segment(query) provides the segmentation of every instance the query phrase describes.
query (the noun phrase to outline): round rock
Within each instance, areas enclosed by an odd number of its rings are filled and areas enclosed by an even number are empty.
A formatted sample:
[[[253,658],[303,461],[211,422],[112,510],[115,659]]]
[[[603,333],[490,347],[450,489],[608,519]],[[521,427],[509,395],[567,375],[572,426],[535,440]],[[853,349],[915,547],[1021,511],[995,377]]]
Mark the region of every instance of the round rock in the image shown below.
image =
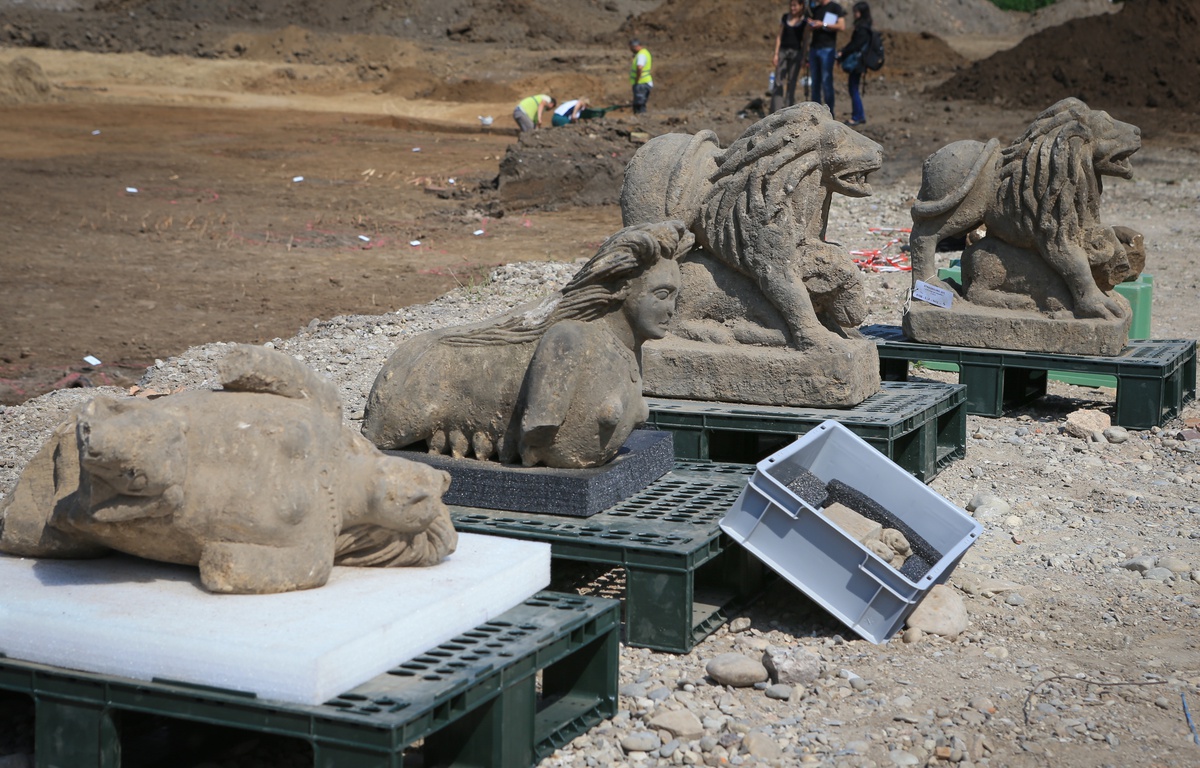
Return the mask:
[[[780,683],[767,687],[764,692],[767,698],[776,700],[787,701],[792,697],[793,690],[792,686]]]
[[[704,729],[699,719],[690,711],[681,709],[662,712],[651,719],[648,725],[656,730],[664,730],[668,732],[674,737],[684,741],[688,741],[699,738],[704,734]]]
[[[953,589],[944,585],[935,585],[908,618],[908,626],[918,628],[925,632],[946,637],[956,637],[968,628],[969,620],[963,600]]]
[[[621,747],[626,753],[633,752],[650,752],[661,748],[661,741],[657,734],[645,731],[638,731],[628,735],[621,740]]]
[[[760,662],[737,653],[726,653],[720,655],[708,662],[706,669],[707,674],[719,684],[735,687],[748,687],[767,680],[769,676],[766,667]]]
[[[782,750],[771,736],[760,731],[753,731],[745,735],[742,741],[742,749],[749,754],[757,758],[767,760],[778,760],[782,755]]]
[[[1175,555],[1167,555],[1159,558],[1156,564],[1157,568],[1165,568],[1175,574],[1186,573],[1192,570],[1191,565]]]

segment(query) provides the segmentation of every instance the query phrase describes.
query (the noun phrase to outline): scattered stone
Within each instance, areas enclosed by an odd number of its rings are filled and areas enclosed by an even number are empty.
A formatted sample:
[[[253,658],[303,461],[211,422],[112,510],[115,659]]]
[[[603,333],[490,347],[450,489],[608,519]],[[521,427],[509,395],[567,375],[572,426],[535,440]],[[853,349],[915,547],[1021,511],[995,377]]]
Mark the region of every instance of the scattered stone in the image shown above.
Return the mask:
[[[707,674],[720,685],[726,685],[734,687],[748,687],[768,679],[768,671],[763,663],[737,653],[726,653],[720,655],[708,662],[706,669]]]
[[[729,627],[729,631],[734,634],[744,632],[751,628],[752,622],[748,617],[737,617],[730,622]]]
[[[646,731],[635,731],[621,740],[621,747],[626,753],[635,752],[649,752],[657,750],[661,747],[662,743],[657,734]]]
[[[782,757],[782,750],[774,739],[768,734],[761,731],[752,731],[745,735],[742,741],[743,750],[756,758],[768,760],[776,760]]]
[[[1147,570],[1142,574],[1143,578],[1152,580],[1165,581],[1170,579],[1174,576],[1173,572],[1166,568],[1160,567],[1156,567]]]
[[[1129,432],[1125,428],[1118,426],[1111,426],[1104,430],[1102,434],[1107,441],[1112,444],[1119,444],[1127,442],[1130,438]]]
[[[1180,558],[1172,555],[1167,555],[1159,558],[1156,564],[1156,568],[1164,568],[1175,574],[1186,573],[1192,570],[1191,566]]]
[[[991,507],[1001,511],[1001,514],[1006,513],[1010,507],[1006,501],[992,493],[976,493],[968,503],[966,508],[968,512],[974,512],[983,507]]]
[[[935,585],[908,618],[907,624],[928,633],[949,637],[956,637],[968,628],[969,621],[963,600],[953,589],[944,585]]]
[[[793,686],[781,683],[776,683],[766,688],[764,692],[767,698],[776,700],[787,701],[791,698],[793,691]]]
[[[846,743],[846,752],[852,753],[856,755],[866,755],[870,748],[869,742],[862,740],[854,740]]]
[[[1005,602],[1007,605],[1014,606],[1022,606],[1026,602],[1023,596],[1019,593],[1013,592],[1006,597]]]
[[[896,750],[889,752],[888,756],[892,763],[900,768],[907,768],[919,765],[921,761],[916,756],[909,752],[902,750]]]
[[[1121,567],[1130,570],[1143,573],[1155,567],[1157,563],[1157,558],[1153,556],[1139,556],[1122,563]]]
[[[1088,409],[1082,409],[1067,415],[1063,425],[1063,431],[1071,436],[1086,440],[1090,440],[1094,432],[1102,432],[1112,426],[1110,416],[1100,411]]]
[[[763,652],[762,664],[769,674],[769,679],[776,683],[805,688],[815,683],[822,673],[822,662],[820,656],[804,648],[787,649],[772,647]]]
[[[680,709],[663,712],[656,715],[647,723],[653,729],[666,731],[674,737],[684,741],[690,741],[699,738],[704,735],[704,727],[695,714],[685,709]]]

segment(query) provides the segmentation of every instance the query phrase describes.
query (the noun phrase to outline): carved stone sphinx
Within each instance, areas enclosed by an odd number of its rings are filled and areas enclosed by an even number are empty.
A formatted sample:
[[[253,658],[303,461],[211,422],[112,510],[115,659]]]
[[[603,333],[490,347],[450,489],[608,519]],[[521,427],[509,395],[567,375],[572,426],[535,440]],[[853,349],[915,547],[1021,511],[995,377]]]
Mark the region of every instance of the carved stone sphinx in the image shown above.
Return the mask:
[[[480,324],[432,331],[402,343],[378,374],[368,398],[362,432],[381,449],[399,449],[423,443],[430,453],[560,468],[596,467],[611,462],[634,428],[646,420],[649,410],[642,396],[641,351],[644,340],[663,336],[674,313],[681,280],[676,258],[691,246],[692,238],[678,221],[627,228],[610,237],[560,292]]]
[[[755,124],[725,150],[713,132],[659,135],[640,149],[627,167],[621,200],[624,224],[681,218],[695,235],[697,247],[681,261],[683,285],[679,307],[668,338],[647,344],[644,371],[647,395],[779,405],[843,406],[856,404],[879,390],[878,358],[873,343],[859,338],[855,328],[866,315],[865,293],[858,270],[844,247],[825,241],[829,208],[835,193],[857,198],[872,194],[866,177],[882,166],[881,146],[832,119],[823,105],[803,104],[774,113]]]
[[[155,400],[96,398],[73,412],[27,465],[13,491],[0,503],[0,552],[33,557],[97,557],[114,550],[150,559],[199,566],[202,585],[217,593],[274,593],[322,586],[334,565],[433,566],[455,549],[457,536],[441,498],[449,483],[449,475],[421,464],[383,454],[344,424],[336,389],[290,356],[260,347],[239,346],[218,364],[224,391],[188,391]]]
[[[1115,355],[1124,347],[1133,315],[1127,301],[1111,289],[1122,281],[1136,279],[1146,260],[1141,234],[1127,228],[1104,226],[1099,211],[1104,176],[1131,178],[1130,156],[1140,148],[1140,130],[1068,97],[1040,114],[1017,141],[1003,149],[995,138],[986,143],[959,140],[926,159],[920,192],[912,210],[911,252],[914,286],[918,280],[953,290],[950,309],[915,301],[904,319],[905,332],[913,340],[941,344],[1097,355]],[[947,285],[936,280],[935,249],[940,241],[984,227],[987,235],[969,245],[962,255],[962,286]]]

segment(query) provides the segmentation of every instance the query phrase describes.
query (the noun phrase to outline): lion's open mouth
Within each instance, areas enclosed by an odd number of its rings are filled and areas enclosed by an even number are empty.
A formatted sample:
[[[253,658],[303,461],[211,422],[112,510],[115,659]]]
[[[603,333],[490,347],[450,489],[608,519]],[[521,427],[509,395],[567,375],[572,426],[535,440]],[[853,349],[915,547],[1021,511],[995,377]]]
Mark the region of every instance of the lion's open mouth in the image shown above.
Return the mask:
[[[856,168],[848,169],[838,174],[833,177],[833,185],[840,194],[853,197],[864,197],[872,194],[872,190],[867,180],[869,174],[880,168],[879,163]]]
[[[1133,171],[1132,164],[1129,159],[1141,146],[1135,146],[1111,155],[1104,159],[1099,165],[1098,169],[1102,174],[1128,179],[1132,177]]]

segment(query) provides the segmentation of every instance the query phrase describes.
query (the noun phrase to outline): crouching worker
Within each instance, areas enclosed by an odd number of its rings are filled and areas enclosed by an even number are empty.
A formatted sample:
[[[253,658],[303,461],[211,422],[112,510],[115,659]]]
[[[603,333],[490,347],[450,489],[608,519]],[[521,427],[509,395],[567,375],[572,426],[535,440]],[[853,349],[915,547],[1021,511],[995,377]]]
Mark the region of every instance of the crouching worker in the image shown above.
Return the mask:
[[[576,122],[579,118],[583,110],[589,106],[588,98],[582,97],[581,98],[564,102],[555,109],[552,118],[552,125],[557,126],[561,126]]]
[[[548,95],[538,94],[521,100],[513,111],[513,116],[518,125],[521,132],[531,131],[541,126],[543,116],[547,110],[553,110],[556,105],[555,99]]]

